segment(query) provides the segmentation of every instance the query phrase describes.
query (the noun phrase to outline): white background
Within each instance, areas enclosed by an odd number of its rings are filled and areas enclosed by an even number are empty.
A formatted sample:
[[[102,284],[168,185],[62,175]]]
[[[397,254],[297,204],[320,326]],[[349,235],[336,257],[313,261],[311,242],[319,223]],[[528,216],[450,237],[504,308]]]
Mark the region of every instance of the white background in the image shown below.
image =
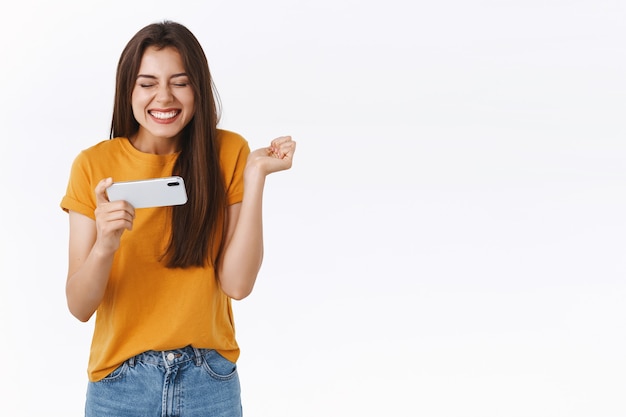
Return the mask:
[[[626,416],[626,342],[625,223],[626,5],[622,0],[520,0],[364,1],[348,0],[286,1],[22,1],[4,7],[0,36],[0,101],[2,204],[0,307],[1,414],[8,416],[82,416],[92,323],[82,324],[69,315],[64,301],[68,219],[59,207],[73,159],[80,150],[108,137],[117,59],[127,41],[141,26],[169,18],[189,26],[204,46],[223,104],[222,127],[244,134],[253,148],[264,146],[274,137],[290,133],[298,143],[294,168],[268,178],[265,201],[266,259],[252,296],[234,304],[241,355],[239,365],[245,414],[249,417],[344,416],[510,417],[515,416]]]

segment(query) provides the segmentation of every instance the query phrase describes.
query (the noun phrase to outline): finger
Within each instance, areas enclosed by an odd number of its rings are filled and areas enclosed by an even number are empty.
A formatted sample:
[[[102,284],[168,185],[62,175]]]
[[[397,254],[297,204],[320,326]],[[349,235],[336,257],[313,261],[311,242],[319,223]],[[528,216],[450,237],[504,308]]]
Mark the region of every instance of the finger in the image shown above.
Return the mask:
[[[108,222],[108,226],[113,230],[120,230],[124,229],[128,230],[132,230],[133,225],[134,221],[134,216],[127,212],[124,215],[114,219],[112,219]]]
[[[99,182],[95,188],[96,204],[99,205],[109,202],[109,200],[106,193],[106,189],[113,183],[113,179],[110,177],[104,179]]]
[[[131,218],[135,218],[135,209],[131,204],[124,200],[119,200],[111,202],[107,202],[97,207],[96,210],[101,213],[109,215],[113,215],[122,216],[127,215]]]
[[[279,158],[282,159],[289,158],[293,158],[296,148],[296,143],[293,141],[289,141],[282,144],[281,145],[278,151]]]
[[[98,206],[95,211],[96,217],[96,222],[103,233],[109,233],[124,229],[131,230],[135,215],[134,214],[134,210],[131,205],[124,201],[117,201]]]
[[[291,136],[281,136],[271,141],[271,148],[278,150],[282,144],[283,144],[292,140]]]
[[[293,156],[293,152],[295,151],[295,141],[292,140],[291,136],[283,136],[273,140],[271,143],[271,148],[272,152],[277,158],[282,159],[286,156]]]

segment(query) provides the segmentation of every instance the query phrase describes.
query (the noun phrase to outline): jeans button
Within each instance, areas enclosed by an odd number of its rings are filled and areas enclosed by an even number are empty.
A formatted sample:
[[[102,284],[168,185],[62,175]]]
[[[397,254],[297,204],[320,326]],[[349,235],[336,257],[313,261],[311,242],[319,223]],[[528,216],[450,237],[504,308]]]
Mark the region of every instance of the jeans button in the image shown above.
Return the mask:
[[[175,358],[175,355],[174,354],[170,352],[167,356],[167,358],[170,362],[171,361]]]

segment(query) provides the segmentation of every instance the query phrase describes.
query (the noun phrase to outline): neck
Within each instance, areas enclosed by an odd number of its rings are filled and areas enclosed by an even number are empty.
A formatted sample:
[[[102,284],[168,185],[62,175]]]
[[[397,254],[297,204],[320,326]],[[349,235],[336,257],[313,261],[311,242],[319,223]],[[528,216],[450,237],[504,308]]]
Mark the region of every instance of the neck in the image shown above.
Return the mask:
[[[139,133],[129,138],[132,145],[141,152],[159,155],[166,155],[176,153],[180,151],[180,141],[181,143],[180,135],[172,138],[148,137]]]

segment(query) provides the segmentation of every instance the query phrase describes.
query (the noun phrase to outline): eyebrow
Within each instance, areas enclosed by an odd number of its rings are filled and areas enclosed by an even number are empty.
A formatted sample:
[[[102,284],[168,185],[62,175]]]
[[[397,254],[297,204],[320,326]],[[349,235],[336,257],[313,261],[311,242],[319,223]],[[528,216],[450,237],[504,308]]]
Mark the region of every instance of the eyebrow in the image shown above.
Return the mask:
[[[143,74],[138,74],[137,77],[137,79],[142,78],[157,79],[157,77],[153,75]],[[180,77],[186,77],[189,75],[186,73],[178,73],[171,76],[170,75],[170,79]]]

